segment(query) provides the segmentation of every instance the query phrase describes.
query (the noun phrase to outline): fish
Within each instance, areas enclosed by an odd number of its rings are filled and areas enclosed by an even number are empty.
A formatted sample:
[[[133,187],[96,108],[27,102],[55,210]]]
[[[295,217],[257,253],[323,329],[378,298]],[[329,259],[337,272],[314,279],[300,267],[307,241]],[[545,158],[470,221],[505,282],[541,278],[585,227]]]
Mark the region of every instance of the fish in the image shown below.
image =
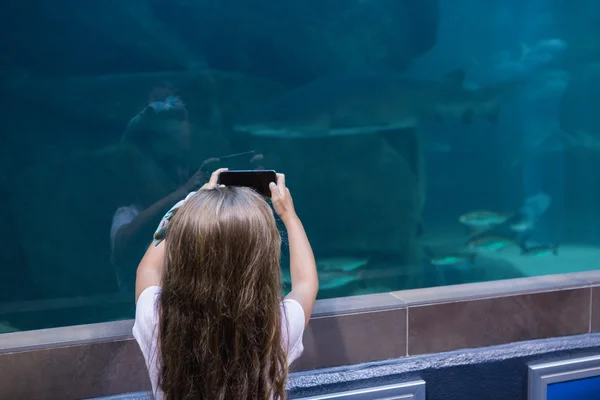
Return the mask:
[[[358,276],[342,275],[338,272],[332,273],[326,273],[323,275],[319,275],[319,289],[326,290],[335,289],[357,281],[359,278]]]
[[[317,260],[317,269],[320,271],[329,271],[350,272],[367,265],[369,261],[368,259],[356,258],[347,258],[342,257],[338,258],[326,258]]]
[[[539,245],[530,247],[522,246],[521,251],[521,255],[526,256],[536,257],[540,257],[549,255],[553,255],[558,256],[558,250],[559,244],[552,244],[550,245]]]
[[[545,64],[555,59],[560,54],[565,52],[568,47],[567,43],[562,39],[558,38],[551,38],[547,39],[543,39],[531,46],[525,43],[520,43],[521,53],[520,62]]]
[[[480,251],[490,251],[494,252],[499,251],[509,246],[515,245],[521,247],[514,238],[511,237],[493,233],[484,233],[479,235],[474,236],[467,240],[466,247],[471,250]]]
[[[328,272],[319,272],[318,276],[319,284],[319,289],[324,291],[338,288],[352,283],[357,281],[361,278],[358,274],[354,275],[349,274],[345,274],[339,271],[330,271]],[[291,289],[292,282],[291,277],[288,273],[282,275],[282,282],[284,286]]]
[[[358,269],[367,265],[369,261],[368,259],[354,258],[335,257],[333,258],[324,258],[317,261],[317,270],[319,273],[319,289],[326,290],[335,289],[360,280],[361,275]],[[288,271],[284,271],[282,275],[282,279],[284,286],[291,287],[292,283],[292,277]]]
[[[469,125],[478,119],[485,119],[494,125],[498,124],[502,107],[505,104],[517,95],[521,89],[525,87],[528,83],[526,79],[522,78],[515,78],[486,86],[468,89],[463,82],[459,90],[453,90],[452,85],[445,85],[442,96],[435,101],[434,108],[437,121],[443,121],[448,118],[457,119],[465,125]],[[464,75],[460,81],[464,82]]]
[[[438,266],[445,265],[453,265],[461,263],[467,261],[473,263],[476,257],[476,253],[468,253],[464,254],[460,253],[451,253],[449,254],[441,255],[433,258],[430,260],[431,264]]]
[[[534,227],[535,226],[535,222],[530,220],[526,220],[524,219],[522,220],[518,220],[517,222],[510,224],[510,229],[516,232],[521,232],[519,233],[527,232],[531,231]]]
[[[320,289],[324,290],[333,289],[360,280],[360,272],[356,270],[368,265],[369,259],[348,257],[334,257],[332,258],[324,258],[316,260],[319,280],[319,285]],[[291,274],[286,270],[282,275],[283,285],[291,287]]]
[[[465,213],[459,216],[459,222],[473,228],[487,228],[498,225],[502,225],[511,219],[515,214],[514,212],[498,212],[486,210],[476,210]]]
[[[470,252],[436,252],[428,247],[424,247],[423,250],[424,253],[427,257],[432,265],[440,266],[445,265],[454,265],[462,263],[466,261],[473,263],[478,253]]]
[[[484,117],[496,124],[501,106],[505,103],[521,84],[510,82],[468,91],[464,86],[465,72],[462,68],[448,73],[438,80],[428,80],[409,77],[393,71],[370,71],[344,74],[320,79],[296,88],[249,112],[247,116],[233,124],[233,131],[253,136],[294,139],[386,133],[398,134],[406,130],[413,130],[426,123],[442,120],[448,117],[457,117],[466,124],[478,117]]]

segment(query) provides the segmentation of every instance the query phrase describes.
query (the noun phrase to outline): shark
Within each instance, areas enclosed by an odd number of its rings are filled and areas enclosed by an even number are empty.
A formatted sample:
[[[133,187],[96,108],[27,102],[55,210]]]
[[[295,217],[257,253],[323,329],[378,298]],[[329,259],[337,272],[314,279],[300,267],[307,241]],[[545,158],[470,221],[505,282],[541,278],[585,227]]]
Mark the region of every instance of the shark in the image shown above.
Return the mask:
[[[524,84],[522,78],[469,90],[465,84],[465,70],[457,69],[446,74],[436,81],[409,77],[399,73],[386,71],[351,73],[323,78],[292,89],[267,103],[252,110],[233,125],[233,131],[251,136],[296,139],[354,135],[393,134],[403,131],[416,129],[425,124],[434,121],[444,121],[450,118],[458,118],[462,123],[469,124],[478,118],[484,118],[495,124],[503,105],[512,98]]]

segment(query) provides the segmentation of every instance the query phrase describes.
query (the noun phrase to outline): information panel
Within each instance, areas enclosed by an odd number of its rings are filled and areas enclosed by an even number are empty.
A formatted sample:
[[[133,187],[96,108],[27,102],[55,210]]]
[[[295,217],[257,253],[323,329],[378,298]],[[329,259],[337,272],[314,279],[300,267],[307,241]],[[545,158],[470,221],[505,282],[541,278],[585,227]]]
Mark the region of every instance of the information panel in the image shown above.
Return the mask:
[[[529,387],[528,400],[600,400],[600,355],[595,356],[569,359],[551,362],[534,364],[529,364]]]

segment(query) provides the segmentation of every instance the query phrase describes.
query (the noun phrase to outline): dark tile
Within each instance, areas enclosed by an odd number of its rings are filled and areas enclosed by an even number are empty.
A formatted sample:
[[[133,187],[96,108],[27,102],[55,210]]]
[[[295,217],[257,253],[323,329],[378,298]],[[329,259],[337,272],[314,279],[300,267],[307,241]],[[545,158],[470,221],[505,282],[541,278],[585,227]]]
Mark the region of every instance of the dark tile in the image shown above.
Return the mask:
[[[592,288],[592,297],[590,307],[591,305],[591,314],[590,331],[594,333],[600,332],[600,286],[596,286]]]
[[[293,365],[292,370],[305,370],[355,364],[379,360],[402,357],[406,355],[406,308],[390,310],[324,317],[311,319],[309,326],[304,335],[304,355]]]
[[[412,307],[408,309],[409,330],[408,337],[408,354],[412,355],[448,351],[464,348],[473,348],[536,339],[586,333],[589,329],[589,309],[591,288],[576,289],[512,296]]]
[[[393,292],[391,294],[404,302],[408,306],[435,303],[441,303],[483,298],[507,296],[535,292],[545,292],[551,290],[557,290],[577,288],[589,285],[581,279],[577,279],[569,274],[555,274],[550,275],[492,281],[418,289]]]
[[[125,340],[30,351],[4,354],[0,356],[0,399],[54,400],[89,398],[151,389],[145,364],[137,343],[133,339]]]

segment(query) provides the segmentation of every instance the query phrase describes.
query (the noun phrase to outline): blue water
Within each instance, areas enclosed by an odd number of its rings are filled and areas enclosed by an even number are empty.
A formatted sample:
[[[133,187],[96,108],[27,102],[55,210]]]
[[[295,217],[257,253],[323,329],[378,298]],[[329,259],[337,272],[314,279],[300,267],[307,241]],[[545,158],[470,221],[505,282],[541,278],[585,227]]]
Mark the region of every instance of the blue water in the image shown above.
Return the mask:
[[[35,7],[8,1],[0,5],[0,232],[0,332],[132,318],[135,269],[162,215],[192,187],[191,176],[202,167],[204,175],[223,165],[232,169],[273,169],[284,172],[317,257],[322,298],[326,298],[594,269],[600,250],[600,113],[600,5],[593,1],[539,0],[525,2],[514,0],[360,0],[330,1],[232,0],[92,2],[40,0]],[[480,210],[511,217],[501,223],[486,225],[484,234],[506,235],[513,243],[503,251],[487,253],[479,247],[467,248],[468,224],[459,222],[461,215]],[[525,248],[558,245],[559,251],[539,258],[520,255]],[[284,285],[290,289],[286,246],[282,262]]]

